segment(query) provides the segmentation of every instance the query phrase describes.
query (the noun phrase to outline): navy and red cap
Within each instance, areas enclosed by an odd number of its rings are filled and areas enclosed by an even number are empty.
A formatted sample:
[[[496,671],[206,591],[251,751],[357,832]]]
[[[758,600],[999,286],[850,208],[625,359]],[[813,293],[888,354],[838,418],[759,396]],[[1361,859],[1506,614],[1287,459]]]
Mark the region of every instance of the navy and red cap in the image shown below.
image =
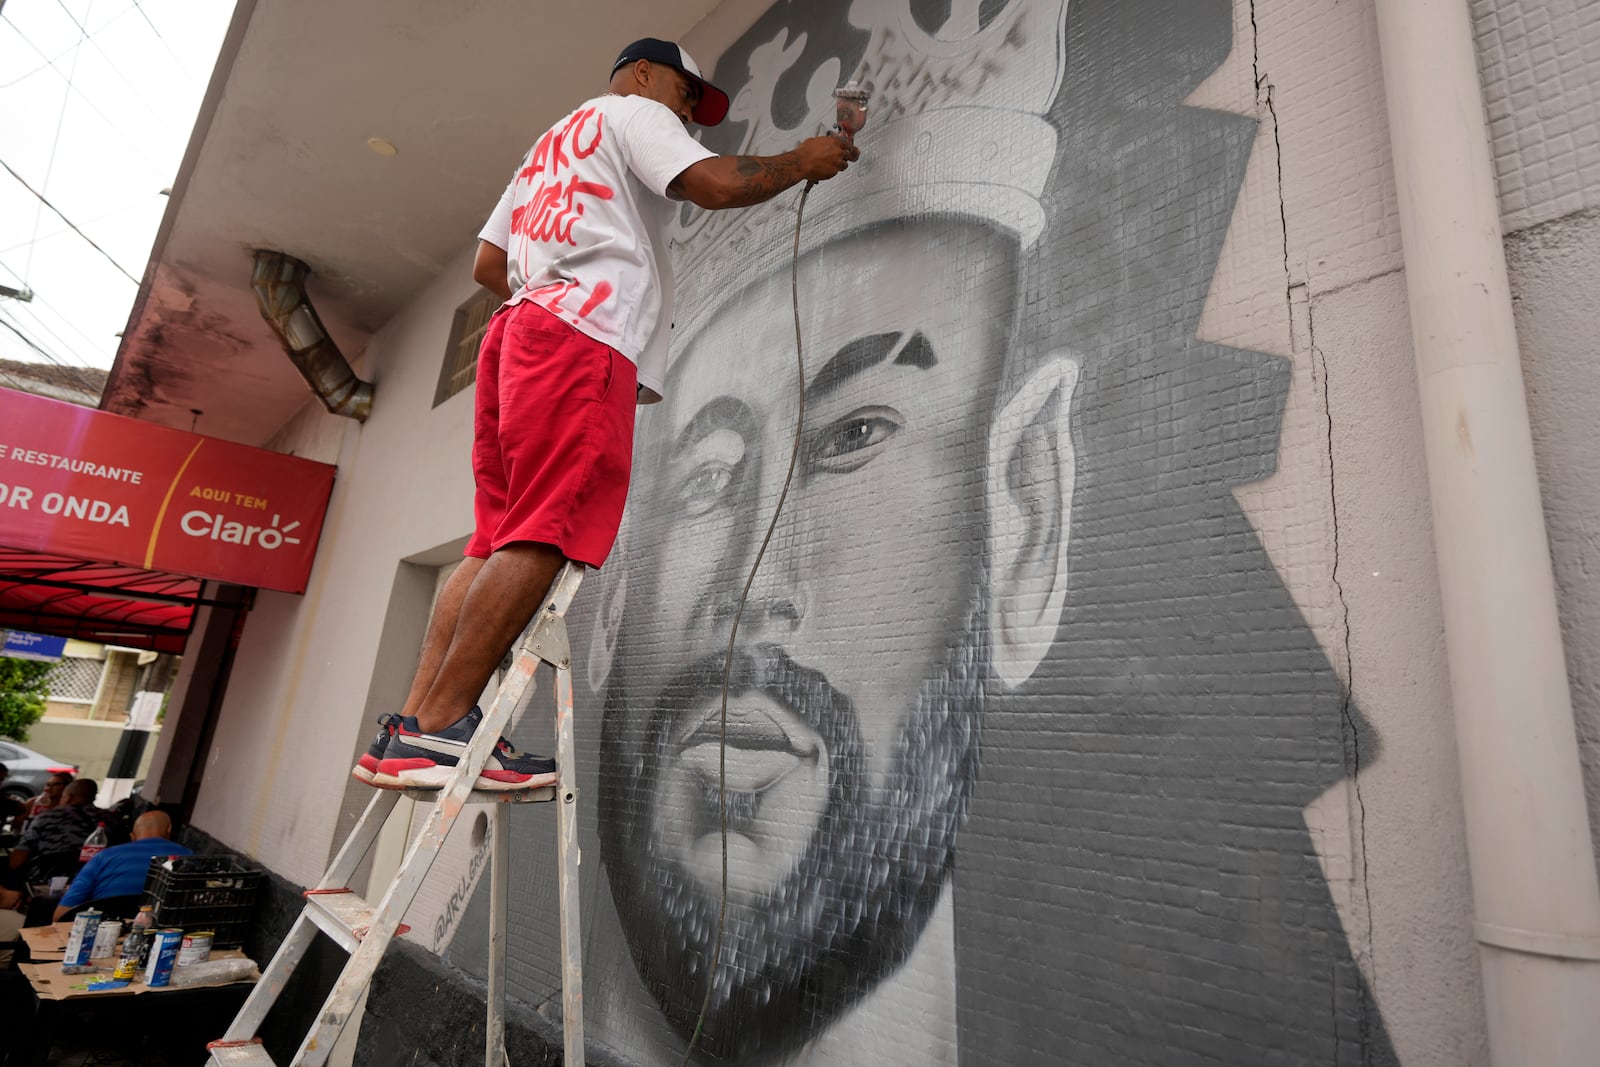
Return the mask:
[[[729,98],[725,92],[705,80],[698,66],[685,50],[675,43],[653,38],[645,38],[634,42],[622,50],[612,68],[612,76],[624,66],[642,59],[674,68],[699,86],[700,95],[691,117],[696,124],[707,127],[716,126],[724,120],[729,109]]]

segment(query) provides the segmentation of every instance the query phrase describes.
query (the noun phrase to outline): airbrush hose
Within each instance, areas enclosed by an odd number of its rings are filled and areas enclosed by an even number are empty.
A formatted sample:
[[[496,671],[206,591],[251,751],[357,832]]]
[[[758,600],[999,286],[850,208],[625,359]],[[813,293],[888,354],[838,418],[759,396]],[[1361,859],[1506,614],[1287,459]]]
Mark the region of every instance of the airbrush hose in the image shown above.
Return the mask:
[[[774,511],[749,572],[732,619],[726,652],[721,692],[719,746],[719,802],[721,857],[719,906],[711,963],[706,972],[706,994],[679,1067],[688,1065],[700,1037],[714,992],[725,927],[728,880],[728,840],[726,782],[727,716],[732,664],[740,620],[750,591],[781,514],[791,484],[801,446],[805,413],[805,373],[798,291],[798,269],[801,233],[806,201],[817,181],[811,180],[803,187],[797,209],[791,267],[791,291],[795,330],[795,347],[798,377],[796,424],[789,463]],[[831,133],[851,144],[866,123],[870,92],[854,81],[834,91],[836,122]]]

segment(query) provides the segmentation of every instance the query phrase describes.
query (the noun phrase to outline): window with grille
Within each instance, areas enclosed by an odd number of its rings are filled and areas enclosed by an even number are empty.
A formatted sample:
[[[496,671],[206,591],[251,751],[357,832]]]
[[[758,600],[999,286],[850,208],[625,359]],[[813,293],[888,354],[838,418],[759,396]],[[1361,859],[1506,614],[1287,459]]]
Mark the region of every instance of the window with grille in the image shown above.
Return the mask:
[[[50,700],[87,703],[94,701],[104,664],[101,660],[84,658],[65,658],[56,665],[47,676],[46,683]]]
[[[474,382],[479,348],[490,319],[502,302],[488,290],[480,289],[456,310],[437,387],[433,406],[437,406],[463,390]]]

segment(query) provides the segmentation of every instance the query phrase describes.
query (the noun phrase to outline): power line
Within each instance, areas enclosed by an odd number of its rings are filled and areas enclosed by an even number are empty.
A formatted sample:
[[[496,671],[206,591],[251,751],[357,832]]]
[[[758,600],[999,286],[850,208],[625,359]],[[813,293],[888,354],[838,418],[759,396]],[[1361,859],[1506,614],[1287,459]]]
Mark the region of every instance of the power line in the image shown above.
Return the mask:
[[[75,371],[80,369],[68,363],[33,337],[26,333],[14,322],[8,317],[0,316],[0,324],[7,328],[32,350],[45,360],[61,368]]]
[[[169,173],[169,169],[153,162],[136,141],[123,131],[121,124],[114,121],[102,111],[98,107],[90,98],[56,67],[56,61],[50,59],[13,20],[0,13],[0,20],[4,20],[33,51],[46,61],[53,72],[67,81],[69,91],[76,92],[82,101],[103,120],[110,129],[131,148],[134,153],[148,165],[153,173],[164,178]]]
[[[0,164],[9,174],[42,203],[58,216],[75,232],[104,257],[124,275],[137,286],[141,282],[129,272],[60,210],[38,191],[33,189],[10,165],[0,159]]]
[[[46,360],[58,366],[71,369],[66,363],[26,334],[7,318],[0,316],[0,324],[7,328],[27,345]]]
[[[100,387],[90,380],[82,376],[82,372],[88,368],[78,367],[65,362],[24,333],[6,317],[0,317],[0,326],[6,327],[29,347],[51,363],[71,373],[81,387],[90,392],[98,392]]]
[[[67,88],[64,93],[49,152],[43,185],[47,188],[53,170],[53,166],[64,125],[65,117],[81,52],[82,36],[73,46],[71,66],[67,75]],[[42,213],[36,208],[31,238],[37,238]],[[30,274],[34,247],[31,240],[28,255],[25,261],[24,275]]]
[[[14,313],[19,310],[25,313],[32,322],[30,328],[37,327],[49,335],[53,342],[61,345],[64,350],[75,351],[77,346],[69,342],[40,314],[35,305],[49,310],[87,345],[87,350],[92,352],[99,351],[99,344],[79,327],[73,320],[40,294],[34,292],[32,301],[25,303],[13,303],[4,305],[5,309]],[[13,275],[22,278],[14,269],[0,262],[0,266]]]
[[[46,57],[45,62],[31,69],[25,73],[0,84],[0,90],[12,87],[50,67],[82,45],[81,40],[74,43],[72,47],[63,51],[53,58]],[[135,6],[131,4],[120,12],[92,31],[92,35],[97,35],[107,28],[135,10]],[[13,28],[20,34],[21,28],[12,23]],[[0,0],[1,7],[4,0]]]
[[[182,60],[172,48],[161,33],[158,28],[145,11],[139,0],[133,0],[133,5],[169,54],[177,62],[179,71],[192,86],[194,82]]]
[[[34,305],[50,310],[57,320],[63,323],[83,341],[87,351],[98,352],[100,345],[80,328],[71,318],[63,314],[60,309],[35,293],[33,301],[27,304],[15,304],[7,306],[9,310],[20,310],[25,313],[35,326],[48,334],[55,344],[59,344],[64,351],[77,351],[79,346],[69,342],[37,311]],[[81,362],[91,366],[85,358]]]
[[[83,225],[88,226],[149,205],[153,201],[163,197],[163,193],[154,193],[143,199],[129,203],[112,210],[85,220]],[[70,232],[70,228],[64,227],[0,249],[0,256],[33,245]]]
[[[79,30],[81,34],[80,45],[85,42],[91,44],[104,58],[112,72],[125,84],[135,97],[155,119],[157,123],[168,135],[176,140],[181,139],[181,135],[171,129],[164,120],[162,115],[139,91],[132,81],[125,76],[109,54],[95,41],[85,25],[78,20],[63,0],[57,0],[57,4]]]

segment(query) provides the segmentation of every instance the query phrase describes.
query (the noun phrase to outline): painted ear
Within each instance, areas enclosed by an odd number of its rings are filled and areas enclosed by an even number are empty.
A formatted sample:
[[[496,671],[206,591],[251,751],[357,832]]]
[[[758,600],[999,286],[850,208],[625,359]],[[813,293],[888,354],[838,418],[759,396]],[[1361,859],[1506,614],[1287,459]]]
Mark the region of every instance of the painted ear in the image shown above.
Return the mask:
[[[1005,685],[1015,689],[1030,678],[1054,641],[1068,589],[1068,550],[1076,459],[1070,424],[1071,401],[1081,373],[1078,359],[1058,353],[1037,369],[1000,411],[990,430],[986,499],[989,524],[990,591],[989,624],[996,672]]]
[[[617,545],[609,561],[610,565],[599,572],[600,582],[598,605],[592,629],[587,662],[587,676],[592,692],[602,692],[610,674],[619,637],[626,599],[626,562],[620,537]]]

